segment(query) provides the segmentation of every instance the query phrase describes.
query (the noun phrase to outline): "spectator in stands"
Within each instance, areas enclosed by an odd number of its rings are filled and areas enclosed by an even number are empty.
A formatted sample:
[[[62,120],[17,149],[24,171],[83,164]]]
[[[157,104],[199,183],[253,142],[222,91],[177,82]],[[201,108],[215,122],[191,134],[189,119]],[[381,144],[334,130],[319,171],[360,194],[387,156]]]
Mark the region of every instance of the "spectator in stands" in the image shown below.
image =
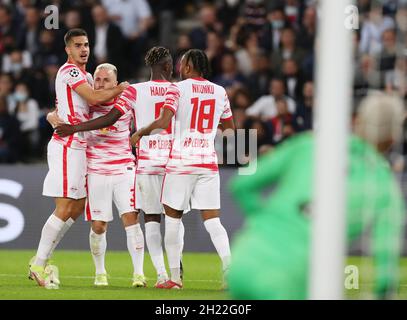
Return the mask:
[[[13,49],[10,53],[3,56],[2,67],[3,72],[10,73],[13,77],[16,82],[21,81],[28,80],[29,75],[29,70],[32,66],[32,57],[28,51],[21,51],[17,49]]]
[[[315,7],[310,6],[305,9],[304,14],[302,19],[302,23],[297,37],[296,36],[298,46],[304,50],[309,51],[313,50],[316,35],[316,31],[317,13]]]
[[[175,78],[179,78],[180,76],[179,72],[181,59],[184,54],[190,49],[192,49],[192,43],[190,38],[188,34],[183,33],[179,35],[177,39],[174,57],[174,72],[173,77]]]
[[[0,97],[0,163],[14,163],[20,160],[21,153],[20,150],[24,147],[20,141],[21,133],[19,127],[19,123],[15,116],[9,114],[7,106],[7,102],[4,97]]]
[[[244,18],[246,26],[252,31],[258,33],[263,27],[267,20],[266,17],[267,13],[265,5],[264,0],[245,0],[242,11],[242,17]]]
[[[286,0],[284,9],[287,21],[293,26],[297,26],[300,22],[299,20],[300,12],[300,4],[298,0]]]
[[[39,49],[37,53],[34,58],[34,65],[38,68],[42,68],[47,60],[52,59],[56,59],[59,65],[61,65],[66,62],[66,57],[63,56],[63,49],[60,48],[59,43],[56,39],[56,34],[51,30],[45,30],[40,31],[39,42]]]
[[[406,78],[407,70],[407,59],[404,57],[396,58],[395,67],[393,70],[388,70],[385,74],[384,79],[384,83],[385,91],[389,93],[393,93],[397,94],[407,100],[407,76]]]
[[[245,129],[245,126],[247,123],[248,118],[247,117],[245,113],[245,110],[243,109],[237,108],[239,109],[235,109],[233,112],[234,121],[236,129]]]
[[[280,6],[276,6],[271,9],[267,15],[267,20],[269,21],[265,25],[261,31],[260,46],[270,53],[274,51],[279,49],[282,30],[289,25],[287,24],[284,8]]]
[[[102,0],[102,4],[107,10],[110,20],[119,26],[123,35],[127,41],[127,47],[126,51],[128,55],[126,58],[128,62],[127,67],[124,71],[129,70],[131,74],[125,74],[125,76],[133,77],[137,71],[142,61],[142,57],[147,45],[147,40],[148,30],[154,25],[155,21],[149,4],[147,0]]]
[[[216,8],[210,4],[204,4],[199,11],[200,26],[195,28],[191,31],[189,35],[192,43],[192,46],[197,49],[205,50],[207,47],[207,33],[210,31],[214,31],[222,34],[223,28],[222,23],[218,21]]]
[[[25,16],[24,23],[21,29],[21,31],[17,36],[17,47],[21,50],[26,50],[30,53],[31,57],[35,56],[39,50],[39,40],[41,28],[41,19],[39,9],[33,6],[29,6],[25,8]]]
[[[251,103],[251,97],[249,91],[246,87],[243,87],[236,90],[232,100],[231,101],[231,106],[233,110],[235,110],[239,109],[244,111],[244,112],[250,107]]]
[[[255,60],[254,65],[254,71],[248,79],[247,83],[251,93],[253,97],[258,98],[263,95],[267,95],[269,91],[269,85],[272,78],[271,66],[270,59],[269,55],[265,52],[259,51]]]
[[[294,122],[294,118],[293,114],[288,111],[287,102],[285,99],[277,99],[275,102],[277,111],[277,115],[269,120],[272,126],[272,136],[273,144],[277,144],[281,142],[285,139],[291,136],[295,133],[294,128],[295,127]]]
[[[236,57],[237,61],[238,69],[245,77],[249,77],[254,71],[254,67],[255,61],[260,51],[257,34],[253,31],[249,30],[245,28],[241,30],[241,34],[238,38],[238,42],[239,48],[236,52]]]
[[[229,95],[229,99],[233,98],[235,90],[243,86],[246,80],[245,77],[240,74],[237,68],[237,62],[236,58],[233,53],[225,53],[222,58],[222,71],[220,75],[216,76],[213,80],[213,82],[225,88]]]
[[[283,61],[282,72],[282,76],[285,82],[285,85],[287,89],[287,95],[295,100],[296,100],[300,97],[304,82],[303,75],[298,67],[297,62],[293,59],[287,59]]]
[[[398,52],[397,47],[395,30],[391,29],[384,31],[382,35],[382,49],[379,55],[380,63],[380,71],[394,70],[396,60],[396,56]],[[402,50],[399,51],[402,53]]]
[[[8,112],[15,109],[15,102],[13,98],[13,94],[14,84],[13,79],[10,74],[2,73],[0,75],[0,99],[4,99]]]
[[[293,114],[296,110],[296,105],[295,101],[291,98],[285,95],[285,89],[284,80],[280,78],[273,78],[270,82],[269,91],[269,95],[260,97],[254,104],[247,109],[246,114],[251,117],[256,117],[261,118],[264,120],[268,120],[276,116],[278,112],[276,104],[276,100],[283,99],[287,100],[288,111]]]
[[[312,81],[305,82],[303,87],[302,98],[297,106],[297,110],[295,116],[294,127],[297,132],[303,131],[312,130],[313,126],[313,119],[314,97],[314,86]]]
[[[272,146],[273,144],[273,136],[271,128],[271,126],[267,123],[258,119],[249,119],[246,124],[246,125],[249,130],[252,129],[256,130],[258,147],[259,149],[266,145],[268,146]],[[245,149],[248,150],[248,148]]]
[[[296,64],[299,65],[303,62],[305,55],[304,51],[300,48],[296,46],[296,37],[294,32],[291,28],[287,28],[282,31],[281,36],[281,47],[277,50],[274,51],[271,57],[272,65],[272,71],[278,74],[281,74],[283,62],[288,59],[292,59],[295,60]]]
[[[37,154],[39,138],[39,134],[38,130],[40,114],[38,104],[34,99],[30,98],[30,93],[28,88],[26,84],[22,83],[17,83],[14,93],[14,98],[16,102],[15,113],[17,119],[20,123],[21,137],[24,147],[23,161],[28,159],[33,156]]]
[[[221,34],[214,31],[209,31],[207,34],[207,47],[205,52],[209,60],[210,65],[212,73],[212,77],[218,76],[222,71],[222,59],[224,54],[232,52],[224,46],[224,40]]]
[[[379,54],[382,48],[382,35],[384,31],[390,29],[394,29],[395,25],[394,20],[390,17],[382,15],[382,4],[376,0],[372,4],[372,6],[368,18],[364,23],[361,30],[361,39],[359,48],[362,53],[374,55]]]
[[[3,4],[0,4],[0,55],[13,48],[16,46],[16,41],[15,36],[20,33],[19,26],[15,23],[13,21],[12,13],[11,8]]]
[[[63,21],[65,26],[67,30],[77,28],[81,28],[82,26],[82,19],[80,11],[76,8],[72,8],[65,13]]]
[[[124,40],[123,36],[119,27],[109,21],[107,10],[101,5],[95,5],[92,10],[92,17],[94,22],[94,26],[88,33],[90,44],[92,47],[91,51],[95,58],[96,65],[108,62],[114,64],[120,71],[124,68],[123,64],[124,56],[123,54],[124,50],[123,44]]]
[[[378,68],[378,64],[375,58],[369,55],[363,55],[360,60],[357,64],[355,69],[354,88],[356,95],[361,96],[365,95],[368,89],[379,89],[383,86],[380,72]]]

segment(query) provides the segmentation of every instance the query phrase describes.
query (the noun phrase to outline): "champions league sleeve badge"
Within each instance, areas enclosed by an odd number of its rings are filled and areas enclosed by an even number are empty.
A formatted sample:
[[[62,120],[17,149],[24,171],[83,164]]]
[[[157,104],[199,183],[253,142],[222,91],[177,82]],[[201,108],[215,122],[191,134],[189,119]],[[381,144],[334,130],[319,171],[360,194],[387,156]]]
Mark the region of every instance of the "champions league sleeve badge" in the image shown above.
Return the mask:
[[[70,76],[75,77],[75,78],[79,76],[80,73],[79,72],[77,69],[73,69],[69,72]]]

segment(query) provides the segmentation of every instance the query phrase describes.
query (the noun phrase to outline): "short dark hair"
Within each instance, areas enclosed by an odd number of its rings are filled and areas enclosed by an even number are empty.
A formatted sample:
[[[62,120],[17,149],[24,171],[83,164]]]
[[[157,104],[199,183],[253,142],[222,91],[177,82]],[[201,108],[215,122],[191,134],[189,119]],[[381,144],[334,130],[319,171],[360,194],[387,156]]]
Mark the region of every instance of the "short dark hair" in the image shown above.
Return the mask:
[[[152,48],[147,52],[147,53],[145,57],[145,62],[146,66],[151,67],[161,63],[165,60],[172,57],[168,48],[157,46]]]
[[[186,62],[187,64],[190,60],[192,62],[194,69],[202,74],[203,78],[208,78],[210,75],[211,69],[210,71],[210,66],[208,58],[204,51],[197,49],[189,49],[184,55],[185,60],[186,58]]]
[[[70,41],[73,37],[84,36],[88,37],[87,33],[85,30],[78,28],[73,28],[75,29],[71,29],[65,34],[64,39],[65,45],[68,45]]]

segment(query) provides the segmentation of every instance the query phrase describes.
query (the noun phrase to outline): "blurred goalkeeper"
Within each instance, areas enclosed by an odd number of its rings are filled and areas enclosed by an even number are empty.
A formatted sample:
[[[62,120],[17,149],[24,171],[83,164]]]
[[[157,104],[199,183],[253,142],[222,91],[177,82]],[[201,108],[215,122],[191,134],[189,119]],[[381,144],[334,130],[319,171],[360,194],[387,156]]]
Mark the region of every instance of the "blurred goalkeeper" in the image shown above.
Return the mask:
[[[308,282],[311,235],[310,212],[310,205],[312,194],[314,139],[310,132],[289,139],[274,151],[259,159],[257,171],[253,176],[235,176],[230,185],[231,193],[243,210],[247,219],[245,227],[236,238],[232,252],[232,262],[229,275],[229,286],[232,297],[236,299],[306,299],[308,295]],[[398,273],[405,214],[403,198],[398,184],[384,155],[401,138],[404,109],[401,100],[395,97],[377,93],[365,98],[360,105],[355,123],[355,135],[349,139],[349,156],[347,188],[347,238],[350,242],[361,236],[364,231],[371,228],[372,246],[375,269],[375,281],[374,292],[377,298],[387,298],[398,288]],[[263,191],[274,184],[273,195],[264,199],[262,195]],[[250,271],[250,280],[246,277]]]

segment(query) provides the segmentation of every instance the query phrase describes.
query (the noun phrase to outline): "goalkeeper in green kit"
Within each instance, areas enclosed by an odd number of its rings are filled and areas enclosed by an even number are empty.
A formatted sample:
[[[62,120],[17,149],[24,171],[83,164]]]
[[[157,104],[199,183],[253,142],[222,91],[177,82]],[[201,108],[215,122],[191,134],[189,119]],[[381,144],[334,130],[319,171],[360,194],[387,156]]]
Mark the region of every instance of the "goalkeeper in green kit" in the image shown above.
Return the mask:
[[[233,299],[306,299],[308,295],[308,284],[312,216],[310,208],[312,199],[314,164],[313,157],[315,145],[312,133],[298,135],[286,141],[270,153],[259,159],[256,173],[250,176],[237,176],[230,182],[230,189],[234,198],[245,214],[246,220],[244,227],[237,236],[232,247],[232,261],[228,276],[229,289]],[[372,240],[371,247],[374,258],[375,274],[375,282],[374,291],[377,298],[386,298],[398,287],[398,271],[403,232],[405,209],[401,192],[390,166],[383,155],[401,136],[404,113],[403,104],[398,98],[378,93],[365,98],[360,105],[355,123],[355,135],[349,139],[348,149],[349,153],[347,180],[347,237],[349,244],[370,227]],[[274,186],[273,193],[265,198],[261,194],[270,186]]]

